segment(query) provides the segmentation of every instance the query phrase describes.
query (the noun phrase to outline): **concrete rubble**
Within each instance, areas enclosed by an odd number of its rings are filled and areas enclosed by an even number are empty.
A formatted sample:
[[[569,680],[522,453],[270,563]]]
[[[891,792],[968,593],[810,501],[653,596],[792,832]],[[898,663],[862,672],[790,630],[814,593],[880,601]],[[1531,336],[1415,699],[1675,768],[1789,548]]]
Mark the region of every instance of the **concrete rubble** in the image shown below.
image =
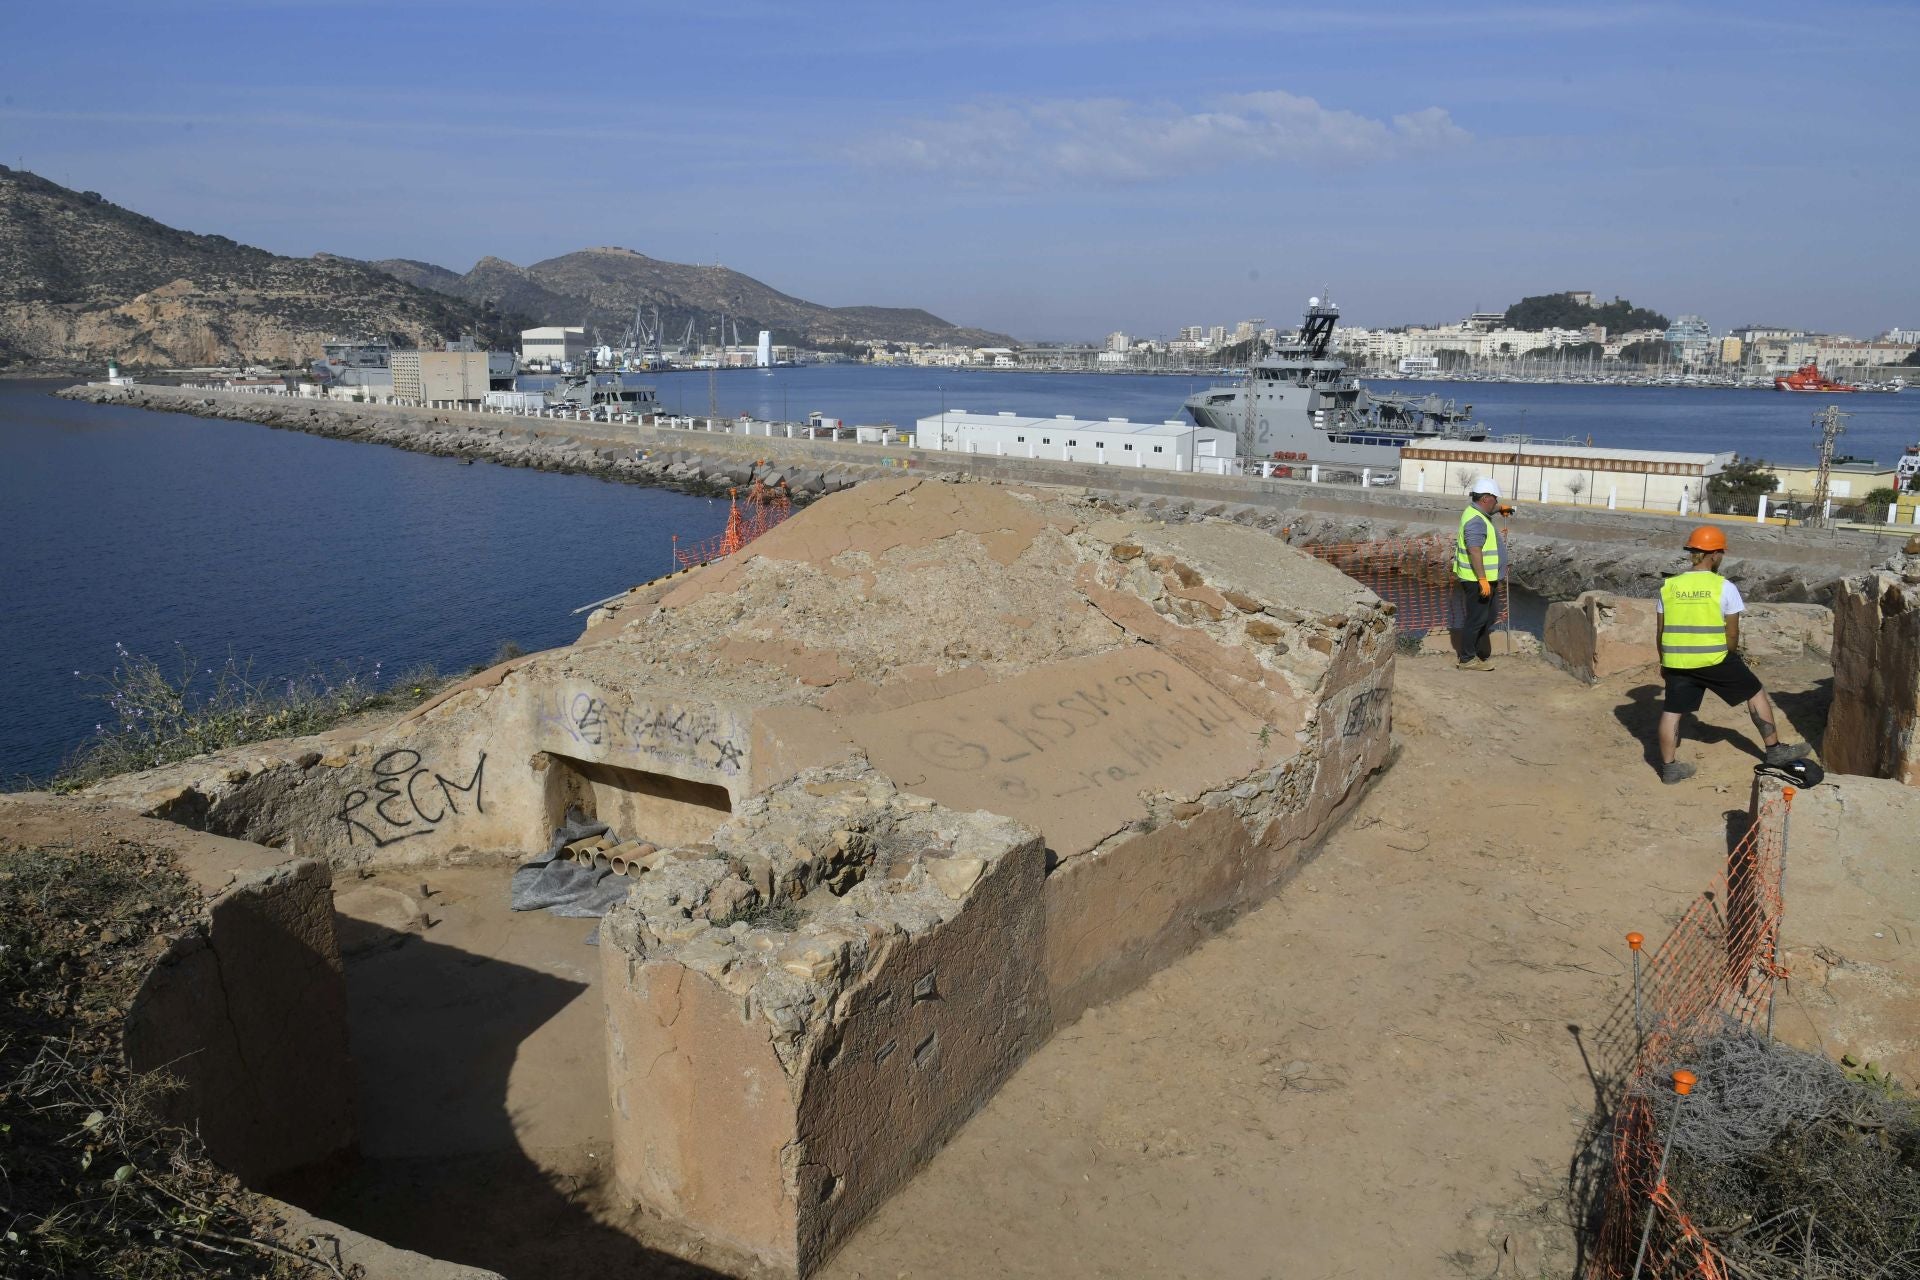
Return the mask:
[[[1915,539],[1881,569],[1844,580],[1836,594],[1834,609],[1834,699],[1821,756],[1831,769],[1920,785],[1920,647],[1920,539]]]
[[[811,1270],[1056,1028],[1145,978],[1285,883],[1389,755],[1394,644],[1392,608],[1331,567],[1258,531],[1211,519],[1172,524],[1047,490],[892,478],[826,497],[730,558],[638,588],[592,615],[580,642],[485,671],[389,727],[240,749],[103,784],[94,796],[342,869],[494,862],[503,865],[542,848],[570,812],[605,823],[633,856],[631,896],[602,925],[614,1164],[622,1188],[656,1213],[791,1275]]]

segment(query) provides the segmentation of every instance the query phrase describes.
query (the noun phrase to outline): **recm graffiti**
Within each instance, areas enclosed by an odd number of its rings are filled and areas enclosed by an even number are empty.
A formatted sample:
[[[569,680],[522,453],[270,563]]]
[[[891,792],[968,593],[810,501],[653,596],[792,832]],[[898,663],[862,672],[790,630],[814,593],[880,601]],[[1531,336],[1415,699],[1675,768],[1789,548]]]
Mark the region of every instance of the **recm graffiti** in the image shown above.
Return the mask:
[[[474,813],[484,813],[483,780],[486,753],[481,751],[468,779],[463,784],[435,770],[415,749],[401,748],[388,751],[373,761],[369,786],[352,788],[343,795],[336,819],[344,825],[350,846],[363,837],[377,849],[437,830],[447,819],[463,813],[457,795],[466,797]]]

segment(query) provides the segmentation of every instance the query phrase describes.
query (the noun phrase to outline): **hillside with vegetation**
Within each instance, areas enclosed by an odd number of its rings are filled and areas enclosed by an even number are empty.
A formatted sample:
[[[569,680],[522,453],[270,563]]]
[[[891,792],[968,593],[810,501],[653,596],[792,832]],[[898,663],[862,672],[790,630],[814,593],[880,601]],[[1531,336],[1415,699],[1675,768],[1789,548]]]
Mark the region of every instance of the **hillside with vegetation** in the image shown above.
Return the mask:
[[[221,236],[183,231],[114,204],[98,193],[74,191],[28,172],[0,166],[0,365],[97,366],[112,357],[134,367],[304,363],[319,354],[320,343],[341,336],[380,336],[401,346],[429,345],[467,331],[502,341],[518,321],[498,311],[398,279],[363,263],[326,254],[303,259],[280,256]]]
[[[1505,322],[1511,328],[1533,331],[1549,328],[1576,329],[1595,324],[1604,326],[1610,335],[1648,329],[1667,329],[1670,320],[1660,313],[1636,306],[1621,297],[1597,306],[1580,302],[1572,292],[1525,297],[1505,310]]]
[[[722,314],[747,343],[762,329],[772,330],[777,342],[807,345],[869,341],[939,342],[960,345],[1010,345],[1007,335],[957,326],[922,309],[867,306],[829,307],[782,293],[757,279],[721,266],[690,265],[659,260],[625,248],[605,247],[581,250],[523,267],[489,256],[463,275],[416,260],[386,260],[369,264],[413,285],[443,291],[465,300],[531,316],[538,324],[586,325],[607,342],[617,342],[641,307],[649,324],[657,310],[666,343],[675,345],[691,328],[694,340],[716,338]]]

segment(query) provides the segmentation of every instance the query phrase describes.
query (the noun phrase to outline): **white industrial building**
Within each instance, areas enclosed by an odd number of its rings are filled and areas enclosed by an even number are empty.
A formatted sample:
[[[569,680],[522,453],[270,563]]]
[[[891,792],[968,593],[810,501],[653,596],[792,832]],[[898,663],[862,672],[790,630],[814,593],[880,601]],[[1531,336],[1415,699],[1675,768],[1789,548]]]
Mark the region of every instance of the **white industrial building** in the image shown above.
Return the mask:
[[[551,326],[532,329],[520,332],[522,365],[539,363],[557,366],[564,363],[583,362],[589,347],[584,327]]]
[[[932,450],[1184,471],[1223,472],[1235,466],[1236,441],[1234,434],[1177,420],[1154,423],[1133,422],[1123,418],[1092,420],[1067,416],[1033,417],[1007,412],[988,414],[952,410],[919,419],[916,425],[916,446]]]
[[[1499,483],[1504,501],[1619,508],[1686,514],[1703,510],[1707,479],[1723,471],[1736,457],[1731,453],[1689,453],[1541,443],[1436,441],[1402,449],[1398,483],[1401,491],[1464,495],[1475,480],[1489,475]]]

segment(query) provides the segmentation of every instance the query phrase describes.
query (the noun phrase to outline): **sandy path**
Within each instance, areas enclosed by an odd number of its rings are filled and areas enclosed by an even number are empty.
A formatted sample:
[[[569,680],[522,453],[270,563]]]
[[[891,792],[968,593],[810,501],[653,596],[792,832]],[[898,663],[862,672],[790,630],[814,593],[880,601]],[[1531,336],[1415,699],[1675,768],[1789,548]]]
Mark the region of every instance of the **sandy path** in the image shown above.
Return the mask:
[[[1571,1025],[1596,1026],[1625,991],[1626,930],[1659,938],[1680,906],[1712,880],[1725,854],[1726,813],[1746,807],[1757,743],[1742,711],[1711,705],[1704,716],[1710,740],[1682,747],[1702,768],[1691,784],[1663,788],[1645,761],[1657,691],[1645,676],[1587,688],[1536,659],[1507,659],[1494,674],[1456,672],[1444,659],[1403,660],[1395,709],[1402,754],[1319,856],[1281,896],[1121,1000],[1093,1011],[1047,1044],[927,1168],[858,1232],[824,1273],[832,1277],[957,1276],[1528,1276],[1568,1274],[1574,1254],[1564,1206],[1566,1171],[1595,1099]],[[1761,669],[1805,738],[1823,713],[1815,684],[1825,669],[1799,664]]]

